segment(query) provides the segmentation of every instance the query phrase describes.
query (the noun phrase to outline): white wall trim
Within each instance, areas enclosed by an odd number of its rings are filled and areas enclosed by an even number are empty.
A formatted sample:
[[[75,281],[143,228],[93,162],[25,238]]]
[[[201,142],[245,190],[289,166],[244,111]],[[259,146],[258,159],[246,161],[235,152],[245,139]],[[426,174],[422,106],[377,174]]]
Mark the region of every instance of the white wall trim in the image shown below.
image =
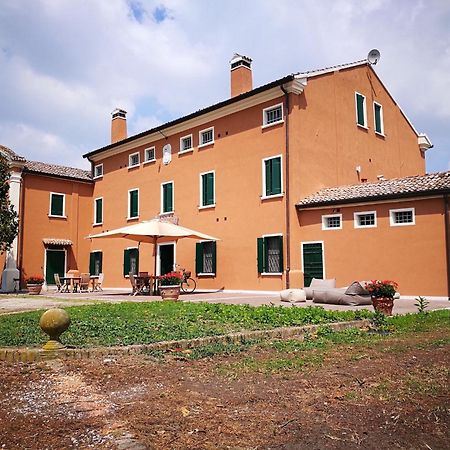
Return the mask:
[[[354,228],[357,229],[376,228],[377,226],[377,214],[375,210],[371,210],[373,211],[362,211],[354,212]],[[374,216],[374,225],[360,225],[358,219],[359,216],[364,215],[369,215],[371,214],[375,215]]]
[[[283,158],[283,154],[271,156],[262,159],[262,191],[261,200],[269,199],[273,198],[282,197],[284,196],[284,181]],[[265,161],[267,161],[276,158],[280,158],[280,171],[281,189],[281,193],[272,195],[266,195],[266,180]]]
[[[175,210],[175,205],[174,200],[175,202],[174,182],[173,180],[169,180],[171,181],[167,181],[160,184],[160,215],[164,215],[173,213]],[[164,212],[163,209],[163,186],[168,184],[172,184],[172,209],[173,210]]]
[[[415,213],[415,208],[413,207],[409,207],[411,208],[391,209],[389,210],[390,226],[394,227],[411,226],[416,224],[415,221],[416,214]],[[413,212],[412,213],[412,222],[401,223],[397,223],[394,221],[394,217],[395,213],[400,212],[407,212],[409,211]]]
[[[160,249],[162,246],[173,245],[174,257],[174,261],[172,271],[174,271],[177,264],[176,255],[176,241],[169,241],[171,242],[157,243],[157,254],[156,256],[157,260],[156,271],[156,275],[159,276],[161,275],[161,268],[160,253]]]

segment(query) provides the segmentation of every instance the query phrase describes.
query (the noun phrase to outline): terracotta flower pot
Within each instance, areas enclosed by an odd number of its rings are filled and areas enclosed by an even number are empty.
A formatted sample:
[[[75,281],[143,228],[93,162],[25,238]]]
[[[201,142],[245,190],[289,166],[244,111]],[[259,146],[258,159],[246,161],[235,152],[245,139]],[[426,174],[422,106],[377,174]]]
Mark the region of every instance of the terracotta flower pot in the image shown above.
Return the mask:
[[[161,296],[163,300],[178,300],[180,293],[180,285],[171,285],[167,286],[159,286],[159,291]]]
[[[383,313],[384,315],[391,316],[392,314],[393,307],[394,303],[394,299],[392,298],[385,298],[387,297],[378,298],[372,297],[372,303],[375,311],[377,311]]]
[[[27,286],[28,292],[30,295],[39,295],[42,289],[42,284],[28,284],[27,282]]]

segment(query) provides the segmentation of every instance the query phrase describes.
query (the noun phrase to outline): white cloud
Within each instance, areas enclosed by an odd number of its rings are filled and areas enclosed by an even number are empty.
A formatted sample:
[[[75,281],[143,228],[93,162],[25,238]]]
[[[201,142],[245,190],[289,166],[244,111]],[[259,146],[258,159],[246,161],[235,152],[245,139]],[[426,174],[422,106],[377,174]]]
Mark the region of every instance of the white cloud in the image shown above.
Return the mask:
[[[229,95],[228,62],[235,50],[254,58],[254,85],[261,85],[288,73],[363,59],[371,48],[379,48],[382,56],[376,70],[418,129],[430,133],[437,148],[448,142],[446,127],[450,114],[450,5],[447,1],[389,0],[330,0],[315,2],[304,0],[246,0],[211,1],[203,0],[97,0],[93,2],[74,2],[70,0],[3,0],[0,12],[0,129],[25,127],[43,135],[57,136],[65,151],[83,153],[108,144],[110,133],[110,112],[117,106],[127,109],[130,134],[223,100]],[[43,138],[38,146],[29,145],[25,157],[50,160],[60,157],[56,146]],[[428,157],[432,171],[446,167],[450,152],[433,150]],[[12,148],[11,132],[0,135],[0,142]]]

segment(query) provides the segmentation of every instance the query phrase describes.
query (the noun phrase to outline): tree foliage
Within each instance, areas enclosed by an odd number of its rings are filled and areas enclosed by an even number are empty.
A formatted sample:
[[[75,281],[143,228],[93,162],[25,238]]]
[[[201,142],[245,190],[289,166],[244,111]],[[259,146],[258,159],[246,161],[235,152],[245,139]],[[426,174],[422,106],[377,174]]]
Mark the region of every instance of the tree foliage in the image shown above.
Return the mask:
[[[10,172],[8,162],[4,156],[0,154],[0,253],[10,249],[11,245],[18,233],[18,216],[10,202],[8,194],[9,190],[9,184]]]

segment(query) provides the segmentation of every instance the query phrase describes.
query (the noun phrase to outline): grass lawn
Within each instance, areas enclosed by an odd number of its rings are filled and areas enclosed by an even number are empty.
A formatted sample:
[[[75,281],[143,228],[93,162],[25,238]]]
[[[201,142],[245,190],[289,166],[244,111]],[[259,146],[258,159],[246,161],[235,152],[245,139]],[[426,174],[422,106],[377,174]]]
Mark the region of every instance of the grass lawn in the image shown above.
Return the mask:
[[[94,305],[66,308],[71,318],[71,325],[68,331],[62,336],[62,340],[66,345],[80,347],[140,344],[169,340],[200,337],[211,335],[218,335],[236,331],[247,330],[267,329],[284,326],[296,326],[308,324],[318,324],[372,317],[372,313],[366,310],[352,311],[328,311],[320,307],[292,308],[269,306],[254,307],[246,305],[231,305],[200,303],[164,302],[152,302],[150,303],[127,303]],[[0,347],[13,346],[36,346],[46,342],[46,336],[40,329],[38,323],[43,310],[18,314],[0,316]]]

